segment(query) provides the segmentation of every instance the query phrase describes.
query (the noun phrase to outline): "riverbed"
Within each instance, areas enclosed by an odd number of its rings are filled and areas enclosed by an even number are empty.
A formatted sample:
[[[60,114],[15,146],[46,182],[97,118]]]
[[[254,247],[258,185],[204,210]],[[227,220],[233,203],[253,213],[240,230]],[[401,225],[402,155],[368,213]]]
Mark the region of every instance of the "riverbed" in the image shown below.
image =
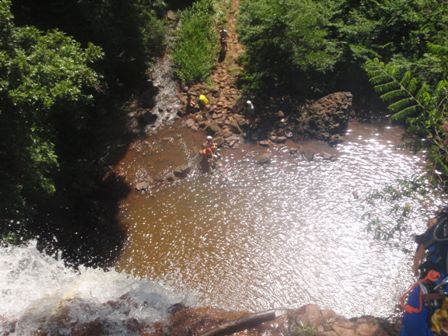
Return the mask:
[[[400,295],[414,279],[410,271],[410,263],[414,247],[411,234],[423,231],[426,221],[442,203],[440,196],[432,192],[424,176],[424,153],[413,154],[401,146],[402,129],[386,122],[369,123],[351,122],[343,143],[333,148],[318,142],[305,143],[297,153],[287,146],[265,149],[249,144],[225,152],[216,169],[210,174],[195,170],[185,179],[155,187],[145,193],[134,191],[121,204],[120,219],[129,234],[116,266],[120,271],[166,283],[177,289],[194,293],[199,304],[229,309],[254,311],[282,307],[294,307],[313,302],[349,317],[365,314],[387,317],[393,313]],[[202,135],[184,130],[180,133],[166,133],[145,142],[137,150],[129,151],[119,168],[129,176],[156,175],[193,159]],[[261,151],[271,151],[272,161],[262,166],[255,160]]]

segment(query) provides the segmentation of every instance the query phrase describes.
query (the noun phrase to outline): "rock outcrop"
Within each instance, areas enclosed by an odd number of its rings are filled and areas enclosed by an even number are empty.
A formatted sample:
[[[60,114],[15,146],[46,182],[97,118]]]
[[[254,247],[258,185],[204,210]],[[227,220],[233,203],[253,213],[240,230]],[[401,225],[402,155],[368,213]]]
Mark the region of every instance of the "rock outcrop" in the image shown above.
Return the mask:
[[[364,317],[352,319],[347,319],[338,315],[333,310],[322,309],[312,303],[297,309],[284,311],[281,315],[272,313],[272,320],[261,319],[257,325],[254,318],[255,323],[247,324],[248,318],[254,314],[243,312],[229,312],[217,309],[205,308],[187,308],[179,310],[171,316],[165,330],[172,336],[181,336],[212,335],[217,336],[228,335],[231,330],[233,335],[242,336],[256,336],[339,336],[383,336],[398,335],[397,331],[398,327],[383,320],[372,317]],[[151,336],[164,336],[156,332]]]
[[[336,136],[341,134],[346,129],[352,109],[352,94],[349,92],[337,92],[328,95],[322,98],[304,106],[297,120],[297,131],[308,135],[313,138],[331,142],[337,142],[338,138]]]

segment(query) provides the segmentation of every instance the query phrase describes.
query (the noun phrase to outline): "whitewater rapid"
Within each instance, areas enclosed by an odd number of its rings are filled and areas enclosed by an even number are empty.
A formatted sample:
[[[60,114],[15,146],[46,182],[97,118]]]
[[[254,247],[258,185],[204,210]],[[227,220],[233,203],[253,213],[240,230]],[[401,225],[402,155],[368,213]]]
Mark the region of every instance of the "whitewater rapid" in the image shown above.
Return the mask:
[[[176,303],[193,304],[193,298],[178,292],[174,294],[164,283],[155,283],[146,279],[140,279],[115,271],[81,267],[77,270],[65,266],[63,261],[56,256],[49,256],[38,251],[35,240],[24,246],[9,246],[0,248],[0,335],[29,335],[37,331],[53,334],[57,330],[57,335],[70,335],[72,327],[93,323],[100,323],[102,327],[106,326],[108,335],[129,335],[137,334],[154,322],[166,319],[169,307]]]

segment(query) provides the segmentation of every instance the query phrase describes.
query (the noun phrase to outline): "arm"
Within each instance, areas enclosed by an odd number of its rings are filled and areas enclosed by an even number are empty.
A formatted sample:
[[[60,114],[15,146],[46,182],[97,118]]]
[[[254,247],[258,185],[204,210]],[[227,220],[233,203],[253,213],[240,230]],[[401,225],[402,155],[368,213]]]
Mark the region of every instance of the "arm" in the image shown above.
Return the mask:
[[[414,256],[413,264],[412,269],[415,276],[418,276],[419,274],[419,268],[423,261],[425,257],[425,252],[426,248],[424,244],[420,244],[418,247],[416,252]]]

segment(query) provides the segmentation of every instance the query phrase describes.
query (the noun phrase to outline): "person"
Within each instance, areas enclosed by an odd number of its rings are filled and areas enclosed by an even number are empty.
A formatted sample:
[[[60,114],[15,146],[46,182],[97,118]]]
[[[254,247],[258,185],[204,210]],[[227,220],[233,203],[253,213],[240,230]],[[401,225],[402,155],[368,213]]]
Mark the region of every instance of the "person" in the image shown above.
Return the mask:
[[[227,41],[228,33],[226,29],[223,28],[225,27],[221,27],[219,32],[220,36],[220,43],[221,47],[219,57],[219,62],[222,62],[225,58],[227,50]]]
[[[205,144],[204,142],[200,151],[200,153],[202,158],[201,163],[202,169],[207,172],[211,172],[211,168],[214,166],[215,162],[218,157],[218,149],[216,144],[213,140],[213,136],[207,136]]]
[[[198,99],[198,103],[201,109],[205,108],[209,103],[209,101],[207,97],[205,95],[201,94]]]
[[[246,102],[246,106],[248,111],[248,114],[254,114],[255,108],[251,100],[247,100]]]
[[[201,150],[201,154],[209,159],[216,159],[217,157],[217,145],[213,142],[213,138],[212,136],[208,136],[206,137],[206,141],[203,145],[203,149]]]
[[[445,320],[447,316],[447,304],[445,304],[448,279],[447,276],[448,232],[448,208],[445,208],[427,222],[427,230],[422,234],[416,236],[415,240],[418,245],[414,258],[412,268],[414,273],[418,278],[417,282],[401,297],[401,305],[403,309],[402,324],[400,332],[400,336],[423,336],[444,335],[447,324]]]

